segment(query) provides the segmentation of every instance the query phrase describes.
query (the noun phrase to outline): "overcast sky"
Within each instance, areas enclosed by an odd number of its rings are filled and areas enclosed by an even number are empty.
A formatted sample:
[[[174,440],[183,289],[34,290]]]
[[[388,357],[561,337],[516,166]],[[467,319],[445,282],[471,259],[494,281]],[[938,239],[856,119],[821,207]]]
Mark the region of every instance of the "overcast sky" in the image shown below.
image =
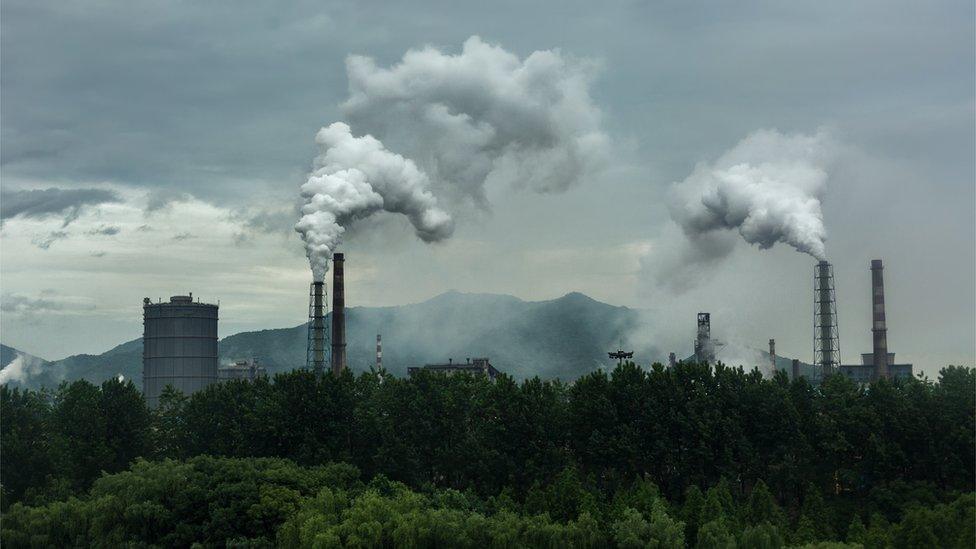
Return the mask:
[[[972,2],[627,2],[399,3],[382,2],[286,3],[4,0],[0,14],[2,202],[0,273],[3,342],[46,358],[101,351],[141,335],[141,299],[190,292],[221,304],[221,336],[249,329],[292,326],[305,322],[310,273],[300,237],[294,232],[300,187],[312,167],[318,129],[344,117],[340,106],[349,96],[346,57],[368,55],[382,68],[396,64],[408,50],[430,46],[454,56],[472,35],[522,58],[551,49],[593,72],[587,92],[609,146],[602,169],[554,194],[486,184],[489,207],[456,209],[454,237],[431,245],[417,240],[402,217],[386,213],[352,229],[345,240],[347,305],[393,305],[420,301],[448,290],[501,293],[539,301],[577,290],[609,303],[649,309],[661,325],[639,337],[690,355],[696,311],[711,311],[715,335],[762,348],[773,337],[781,354],[811,360],[813,259],[781,244],[766,251],[739,241],[729,258],[709,266],[699,285],[678,294],[660,286],[650,272],[679,232],[669,216],[669,189],[761,129],[804,135],[828,132],[839,152],[830,170],[823,202],[828,256],[835,266],[842,354],[846,363],[870,349],[870,259],[885,260],[890,350],[933,376],[942,364],[976,362],[976,208],[974,8]]]

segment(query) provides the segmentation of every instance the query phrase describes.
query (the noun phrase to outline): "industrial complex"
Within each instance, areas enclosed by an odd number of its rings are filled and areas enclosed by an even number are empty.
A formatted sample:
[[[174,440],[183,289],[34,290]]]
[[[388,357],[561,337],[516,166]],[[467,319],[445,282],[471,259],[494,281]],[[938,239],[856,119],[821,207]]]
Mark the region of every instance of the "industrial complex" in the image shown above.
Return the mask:
[[[267,374],[253,357],[222,366],[218,365],[218,305],[194,301],[192,294],[172,296],[168,302],[144,300],[143,369],[143,391],[148,404],[156,408],[163,390],[168,384],[188,395],[200,390],[215,382],[235,379],[254,380]],[[873,349],[871,353],[862,353],[860,363],[842,364],[841,359],[834,277],[831,263],[819,261],[814,268],[813,370],[794,359],[789,374],[794,378],[802,376],[817,384],[828,374],[839,373],[858,383],[867,383],[884,378],[907,378],[913,376],[913,365],[896,363],[894,353],[888,351],[883,266],[879,258],[870,263]],[[332,315],[326,315],[326,289],[323,280],[310,284],[306,368],[320,376],[325,374],[327,358],[331,374],[339,375],[347,368],[346,349],[344,275],[344,254],[334,253],[332,263]],[[700,312],[698,316],[692,361],[712,364],[716,362],[716,354],[725,344],[712,337],[710,312]],[[484,375],[493,380],[499,373],[487,357],[407,368],[410,375],[425,370],[451,374],[462,372]],[[376,335],[375,371],[382,371],[383,359],[381,334]],[[775,340],[769,339],[768,360],[773,372],[778,370]],[[633,358],[633,351],[618,350],[608,354],[619,362]],[[672,351],[667,364],[672,367],[678,362]]]

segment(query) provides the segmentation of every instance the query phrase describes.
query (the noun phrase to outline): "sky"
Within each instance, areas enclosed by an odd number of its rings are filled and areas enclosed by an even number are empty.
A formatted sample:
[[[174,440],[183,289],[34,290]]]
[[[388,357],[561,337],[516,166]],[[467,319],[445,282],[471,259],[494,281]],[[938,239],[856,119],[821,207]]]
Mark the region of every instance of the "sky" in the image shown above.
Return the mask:
[[[369,56],[381,74],[413,50],[459,56],[472,37],[521,63],[538,55],[561,62],[568,87],[582,95],[565,128],[537,127],[546,143],[585,129],[600,138],[599,158],[550,189],[489,176],[466,201],[453,195],[451,173],[430,172],[430,192],[454,218],[451,237],[425,244],[402,214],[379,211],[348,226],[340,246],[346,255],[347,306],[395,305],[422,301],[448,290],[510,294],[528,300],[551,299],[572,291],[646,311],[651,327],[631,338],[690,355],[697,311],[710,311],[715,336],[762,348],[775,337],[780,355],[812,359],[814,259],[781,242],[764,250],[721,228],[731,251],[715,261],[693,265],[693,283],[674,285],[660,275],[688,228],[672,218],[674,194],[766,131],[788,136],[828,135],[832,154],[819,195],[828,256],[835,269],[841,351],[845,363],[870,350],[870,259],[884,259],[889,349],[933,378],[942,365],[976,363],[976,59],[973,2],[653,2],[401,2],[161,2],[5,0],[0,9],[0,338],[6,344],[48,359],[105,350],[141,335],[141,300],[187,293],[221,304],[221,336],[247,330],[292,326],[305,322],[311,273],[301,237],[294,231],[321,128],[340,121],[388,137],[389,150],[425,165],[441,151],[381,101],[349,106],[355,87],[346,66],[348,56]],[[544,94],[553,81],[543,79],[523,89]],[[532,119],[531,108],[515,118]]]

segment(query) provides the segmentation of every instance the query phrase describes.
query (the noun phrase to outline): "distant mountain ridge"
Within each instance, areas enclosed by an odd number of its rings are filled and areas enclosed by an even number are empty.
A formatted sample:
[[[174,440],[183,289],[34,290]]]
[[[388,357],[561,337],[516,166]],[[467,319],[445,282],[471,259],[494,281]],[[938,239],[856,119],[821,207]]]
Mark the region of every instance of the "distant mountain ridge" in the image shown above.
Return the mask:
[[[629,349],[628,335],[644,330],[637,310],[602,303],[576,291],[547,301],[525,301],[509,295],[466,293],[450,291],[420,303],[385,307],[350,307],[346,313],[348,365],[356,373],[374,366],[376,334],[382,334],[384,367],[393,374],[403,377],[410,366],[487,356],[498,370],[518,378],[538,377],[571,380],[612,363],[607,356],[607,350],[616,349],[621,342]],[[142,370],[142,338],[121,344],[99,355],[79,354],[61,360],[32,363],[34,374],[23,380],[10,379],[10,384],[36,388],[42,386],[54,387],[63,380],[85,379],[97,383],[121,375],[141,386]],[[218,343],[221,364],[255,357],[272,374],[304,367],[306,362],[307,324],[294,327],[243,332],[225,337]],[[743,358],[748,364],[768,362],[768,353],[739,346],[742,351],[717,358],[730,362]],[[656,348],[635,348],[635,361],[647,365],[649,357],[667,356]],[[4,345],[3,352],[4,366],[19,352]],[[779,357],[777,366],[789,372],[789,358]]]
[[[385,369],[396,375],[405,375],[409,366],[488,356],[495,368],[519,378],[535,376],[572,379],[607,364],[606,351],[617,346],[638,324],[638,312],[630,308],[605,304],[575,292],[553,300],[530,302],[509,295],[471,294],[450,291],[420,303],[386,307],[351,307],[346,310],[347,355],[350,368],[356,372],[367,370],[375,364],[375,335],[382,334]],[[55,386],[62,380],[87,379],[95,384],[119,375],[140,382],[142,373],[142,341],[136,338],[99,355],[81,354],[42,364],[42,373],[24,381],[10,383],[30,387]],[[307,324],[293,327],[244,332],[225,337],[218,343],[221,363],[247,358],[257,358],[271,374],[303,367],[306,361]],[[11,358],[18,351],[8,347]]]

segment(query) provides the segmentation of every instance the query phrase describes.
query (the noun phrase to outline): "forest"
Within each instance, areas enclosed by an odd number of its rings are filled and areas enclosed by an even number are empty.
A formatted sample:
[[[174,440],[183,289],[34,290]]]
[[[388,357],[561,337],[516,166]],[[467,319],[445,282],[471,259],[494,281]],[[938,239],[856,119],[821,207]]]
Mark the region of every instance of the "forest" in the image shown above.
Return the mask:
[[[428,373],[401,378],[378,372],[321,377],[300,370],[253,382],[236,381],[214,385],[188,398],[169,390],[157,410],[149,410],[133,383],[108,380],[99,387],[81,380],[47,392],[0,387],[0,441],[2,445],[0,542],[6,547],[90,546],[365,547],[878,547],[976,547],[976,370],[949,365],[935,379],[881,380],[863,388],[836,374],[817,386],[779,374],[767,380],[757,371],[689,363],[643,368],[631,363],[588,374],[571,383]]]

